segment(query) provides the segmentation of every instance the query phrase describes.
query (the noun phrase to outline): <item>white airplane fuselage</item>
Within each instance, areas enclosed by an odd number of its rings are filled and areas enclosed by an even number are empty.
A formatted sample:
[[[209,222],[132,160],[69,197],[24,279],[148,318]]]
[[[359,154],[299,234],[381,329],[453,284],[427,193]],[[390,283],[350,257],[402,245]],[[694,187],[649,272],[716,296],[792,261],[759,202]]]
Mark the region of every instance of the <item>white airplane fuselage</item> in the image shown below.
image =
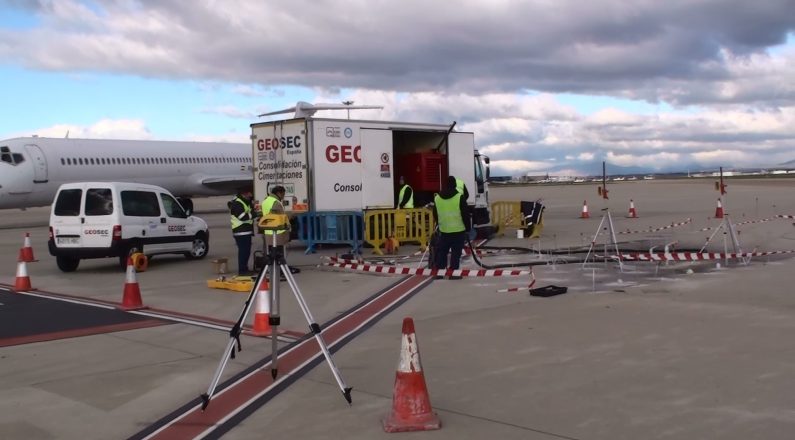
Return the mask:
[[[250,144],[199,142],[82,139],[26,137],[0,141],[0,209],[33,207],[50,205],[59,186],[64,183],[87,181],[127,181],[161,186],[177,196],[205,196],[234,194],[236,188],[252,181],[252,152]]]

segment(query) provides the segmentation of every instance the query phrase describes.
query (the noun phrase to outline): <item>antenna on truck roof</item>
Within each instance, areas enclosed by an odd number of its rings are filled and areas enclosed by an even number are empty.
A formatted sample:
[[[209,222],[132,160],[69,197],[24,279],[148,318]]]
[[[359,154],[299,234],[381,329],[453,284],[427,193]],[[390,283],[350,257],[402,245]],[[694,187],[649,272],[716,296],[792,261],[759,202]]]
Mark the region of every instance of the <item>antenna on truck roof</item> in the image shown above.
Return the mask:
[[[312,117],[317,110],[339,110],[362,109],[383,109],[383,106],[358,105],[358,106],[343,104],[313,104],[302,101],[298,101],[295,106],[281,110],[271,112],[258,115],[260,117],[269,116],[288,113],[295,112],[295,118]],[[349,103],[353,101],[345,101]]]

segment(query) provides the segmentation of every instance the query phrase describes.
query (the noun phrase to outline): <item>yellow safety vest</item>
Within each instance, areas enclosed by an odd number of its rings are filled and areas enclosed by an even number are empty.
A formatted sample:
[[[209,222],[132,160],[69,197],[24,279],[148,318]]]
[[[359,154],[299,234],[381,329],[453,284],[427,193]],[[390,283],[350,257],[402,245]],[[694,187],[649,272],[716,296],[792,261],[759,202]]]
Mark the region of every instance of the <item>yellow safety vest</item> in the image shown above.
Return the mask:
[[[403,200],[405,191],[410,188],[409,185],[404,184],[399,193],[398,200],[398,206],[402,200]],[[409,198],[408,202],[402,207],[405,209],[410,209],[414,208],[414,206],[413,191],[412,194]]]
[[[233,215],[230,215],[231,225],[233,232],[237,228],[243,225],[248,224],[253,224],[253,221],[250,216],[251,212],[251,206],[244,200],[238,197],[233,200],[240,203],[244,208],[244,213],[249,214],[249,220],[241,220],[237,217]],[[249,231],[248,234],[252,234]]]
[[[270,196],[266,197],[261,206],[262,214],[265,215],[270,214],[273,207],[276,203],[282,204],[281,203],[278,198],[273,195],[268,195]],[[275,231],[276,233],[283,232],[280,230],[264,230],[263,233],[267,235],[273,235]]]
[[[466,230],[460,207],[460,201],[462,194],[458,193],[449,199],[445,199],[436,193],[434,201],[438,217],[439,230],[444,233],[451,233],[462,232]]]

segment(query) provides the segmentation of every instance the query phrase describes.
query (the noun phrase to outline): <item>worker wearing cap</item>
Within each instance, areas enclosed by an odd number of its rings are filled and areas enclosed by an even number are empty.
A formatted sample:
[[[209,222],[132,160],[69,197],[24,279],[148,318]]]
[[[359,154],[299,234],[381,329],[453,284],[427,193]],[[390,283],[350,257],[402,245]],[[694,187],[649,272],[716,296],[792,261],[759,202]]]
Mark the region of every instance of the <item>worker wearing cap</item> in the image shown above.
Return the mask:
[[[467,221],[468,209],[464,195],[457,190],[457,179],[453,176],[449,176],[444,190],[439,194],[435,194],[433,213],[439,229],[439,238],[435,253],[435,261],[434,265],[436,269],[448,269],[455,270],[459,269],[461,255],[466,238],[469,222]],[[460,279],[460,276],[451,276],[450,279]],[[448,251],[450,255],[448,266]]]
[[[273,214],[284,214],[285,212],[282,202],[284,198],[286,191],[284,187],[280,185],[272,187],[270,196],[269,194],[264,200],[261,205],[262,215]],[[283,233],[289,235],[290,233],[288,229],[280,230],[266,230],[263,231],[263,242],[266,250],[274,241],[274,235],[275,233],[277,243],[281,241],[280,239]],[[295,274],[301,271],[296,267],[288,266],[291,273]],[[287,249],[284,245],[284,256],[287,257]]]
[[[403,176],[399,177],[399,182],[400,188],[398,198],[398,209],[413,209],[414,205],[413,190],[410,185],[406,184]]]
[[[248,268],[248,262],[250,257],[253,233],[253,216],[252,209],[253,193],[250,187],[239,188],[236,198],[228,202],[232,231],[238,251],[238,274],[243,275],[251,274]]]
[[[286,192],[284,187],[280,185],[276,185],[271,190],[269,195],[265,198],[261,204],[261,211],[263,216],[269,214],[284,214],[285,211],[282,202]],[[263,230],[263,237],[266,246],[272,243],[274,232],[281,233],[281,231],[267,230]]]

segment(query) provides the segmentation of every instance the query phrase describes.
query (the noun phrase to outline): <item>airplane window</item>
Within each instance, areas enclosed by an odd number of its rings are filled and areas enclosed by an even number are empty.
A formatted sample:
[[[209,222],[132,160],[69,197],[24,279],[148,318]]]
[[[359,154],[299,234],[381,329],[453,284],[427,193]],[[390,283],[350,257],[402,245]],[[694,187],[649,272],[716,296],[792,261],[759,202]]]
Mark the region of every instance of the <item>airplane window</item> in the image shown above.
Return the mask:
[[[83,165],[83,158],[78,158],[79,164],[79,165]]]
[[[65,159],[63,158],[60,159],[62,165],[63,165],[67,164],[65,163]]]
[[[105,159],[106,158],[101,158],[100,160],[102,165],[105,165],[106,164]]]
[[[11,155],[10,153],[2,152],[4,153],[0,153],[0,161],[9,163],[13,164]]]
[[[95,158],[90,158],[90,164],[93,165],[95,164],[94,159]]]
[[[22,154],[18,153],[12,153],[12,157],[16,165],[21,163],[24,162],[24,157]]]

